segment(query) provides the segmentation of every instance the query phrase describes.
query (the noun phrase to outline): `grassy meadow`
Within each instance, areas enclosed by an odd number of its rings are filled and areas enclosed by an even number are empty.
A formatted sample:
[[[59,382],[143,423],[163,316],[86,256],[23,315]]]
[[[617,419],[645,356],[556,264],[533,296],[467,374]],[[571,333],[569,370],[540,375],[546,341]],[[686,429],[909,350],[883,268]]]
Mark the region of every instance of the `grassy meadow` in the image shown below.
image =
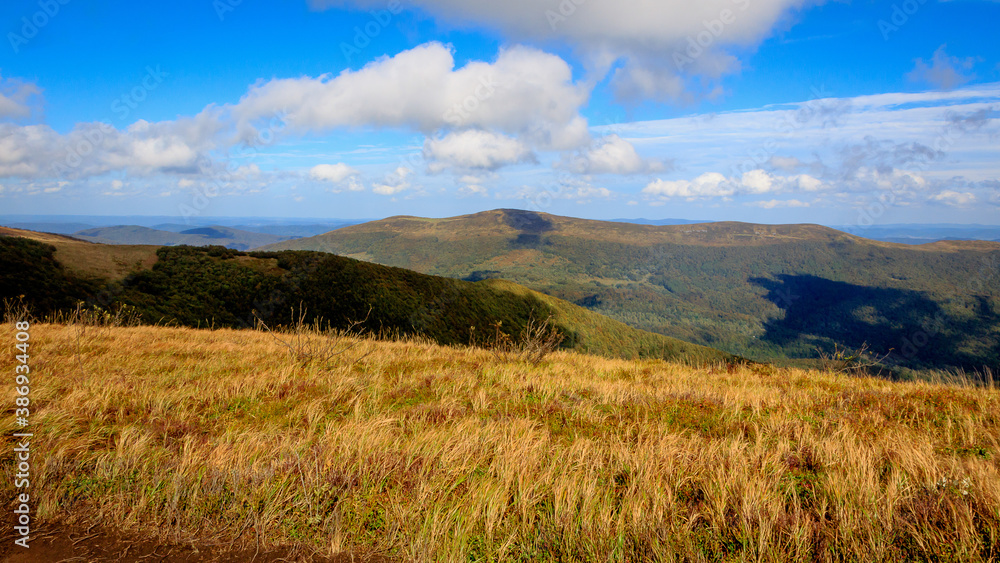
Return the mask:
[[[386,341],[308,334],[300,344],[320,360],[300,362],[271,333],[249,330],[35,324],[31,329],[33,498],[40,519],[87,525],[95,522],[165,541],[208,541],[235,546],[298,546],[300,553],[379,555],[412,561],[1000,561],[1000,389],[852,377],[838,373],[738,364],[698,367],[658,360],[619,360],[559,350],[536,366],[479,348],[441,346],[417,339]],[[3,456],[3,501],[10,507],[15,492],[11,456]],[[14,428],[12,405],[3,421],[8,453]],[[0,357],[4,373],[13,373],[14,351]],[[8,322],[1,331],[13,343],[14,327]]]

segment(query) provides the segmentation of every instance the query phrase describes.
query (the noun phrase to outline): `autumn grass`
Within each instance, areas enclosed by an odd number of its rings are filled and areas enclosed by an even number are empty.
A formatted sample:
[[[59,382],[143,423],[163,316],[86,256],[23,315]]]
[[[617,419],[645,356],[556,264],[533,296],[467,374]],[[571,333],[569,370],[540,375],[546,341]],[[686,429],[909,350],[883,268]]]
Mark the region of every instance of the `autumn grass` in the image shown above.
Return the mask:
[[[851,378],[833,373],[754,366],[693,367],[656,361],[623,361],[558,351],[536,366],[517,361],[499,363],[489,350],[443,347],[420,341],[357,340],[352,351],[328,365],[298,364],[280,342],[264,332],[146,327],[31,326],[33,490],[40,519],[83,523],[100,522],[137,534],[238,546],[298,545],[304,552],[382,554],[412,561],[997,561],[1000,551],[1000,390]],[[3,456],[3,502],[11,506],[13,470],[9,453]],[[14,352],[0,358],[4,373],[13,373]],[[14,432],[12,410],[7,410],[4,433]],[[13,343],[13,324],[1,329]]]

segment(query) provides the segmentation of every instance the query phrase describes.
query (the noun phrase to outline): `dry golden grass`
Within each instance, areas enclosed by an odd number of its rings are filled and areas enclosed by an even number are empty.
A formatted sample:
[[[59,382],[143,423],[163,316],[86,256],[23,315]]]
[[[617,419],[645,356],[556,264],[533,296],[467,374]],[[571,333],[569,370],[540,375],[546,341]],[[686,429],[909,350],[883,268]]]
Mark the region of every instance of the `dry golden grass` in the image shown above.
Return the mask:
[[[695,368],[656,361],[618,361],[560,351],[535,368],[521,362],[497,363],[488,350],[443,347],[416,341],[363,341],[331,365],[298,365],[279,342],[263,332],[151,327],[121,328],[39,325],[31,328],[34,486],[41,519],[105,523],[131,532],[250,545],[296,544],[323,552],[381,553],[415,561],[802,561],[997,561],[1000,549],[1000,391],[848,378],[836,374],[777,368]],[[11,461],[4,455],[3,498],[9,507],[14,493]],[[13,351],[0,358],[4,373],[13,373]],[[4,435],[14,432],[12,415],[7,417]],[[13,324],[1,331],[13,343]]]

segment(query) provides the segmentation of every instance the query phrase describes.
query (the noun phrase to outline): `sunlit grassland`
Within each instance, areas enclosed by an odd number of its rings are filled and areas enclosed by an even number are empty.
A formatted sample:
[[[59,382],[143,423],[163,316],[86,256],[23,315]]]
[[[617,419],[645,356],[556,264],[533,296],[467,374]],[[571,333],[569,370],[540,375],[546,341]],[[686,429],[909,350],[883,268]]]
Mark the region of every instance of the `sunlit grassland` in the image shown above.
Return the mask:
[[[693,367],[654,360],[626,361],[559,351],[536,367],[522,362],[499,362],[490,351],[409,341],[362,340],[328,365],[297,365],[283,345],[264,332],[151,327],[109,328],[39,324],[31,328],[32,490],[41,519],[102,523],[134,533],[169,539],[267,546],[293,544],[321,552],[379,553],[413,561],[886,560],[996,561],[1000,553],[1000,390],[851,378],[833,373],[755,366]],[[3,458],[3,501],[10,507],[14,495],[10,437]],[[13,374],[13,346],[0,360],[4,373]],[[12,400],[8,400],[5,436],[14,432]],[[13,344],[13,324],[1,330]]]

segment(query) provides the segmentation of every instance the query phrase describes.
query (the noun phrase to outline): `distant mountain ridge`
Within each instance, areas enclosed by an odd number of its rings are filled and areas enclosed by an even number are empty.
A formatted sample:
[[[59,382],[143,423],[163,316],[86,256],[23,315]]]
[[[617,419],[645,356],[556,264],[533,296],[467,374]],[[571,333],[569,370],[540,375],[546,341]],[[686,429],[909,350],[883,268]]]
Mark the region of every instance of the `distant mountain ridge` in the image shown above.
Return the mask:
[[[240,230],[228,227],[218,226],[197,227],[177,232],[168,231],[133,225],[124,226],[98,227],[75,232],[72,236],[85,240],[105,244],[136,244],[165,246],[188,245],[194,246],[219,245],[238,250],[244,250],[295,238]]]
[[[273,244],[263,248],[318,250],[431,274],[467,279],[503,278],[598,311],[637,328],[670,335],[764,361],[818,358],[818,350],[832,354],[836,347],[860,348],[866,344],[900,370],[1000,368],[1000,243],[979,241],[944,241],[914,246],[867,239],[820,225],[764,225],[730,222],[654,226],[572,218],[519,210],[503,209],[437,220],[402,216],[342,228],[322,235]]]
[[[855,225],[838,227],[839,229],[859,236],[880,240],[905,244],[923,244],[945,240],[965,240],[1000,241],[1000,226],[977,225],[941,224],[926,225],[906,224],[891,224],[887,225],[873,225],[865,227]]]

